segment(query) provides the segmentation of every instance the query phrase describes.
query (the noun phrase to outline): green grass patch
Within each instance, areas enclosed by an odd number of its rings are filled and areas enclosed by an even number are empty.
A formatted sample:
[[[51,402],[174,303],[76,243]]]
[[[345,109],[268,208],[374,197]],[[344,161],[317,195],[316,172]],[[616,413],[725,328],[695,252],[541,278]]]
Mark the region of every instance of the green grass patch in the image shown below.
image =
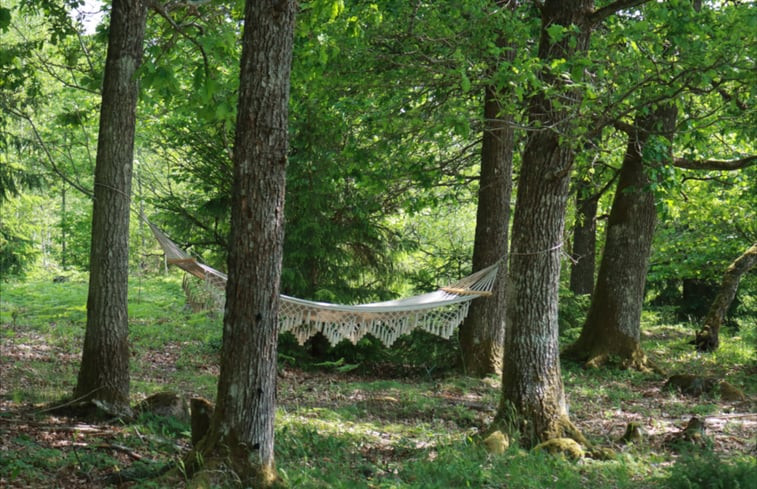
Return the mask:
[[[582,460],[577,462],[525,451],[514,445],[498,456],[487,452],[477,438],[478,429],[489,425],[499,400],[500,378],[472,379],[437,367],[455,356],[454,344],[430,349],[421,362],[411,360],[426,339],[420,334],[390,354],[368,343],[349,356],[348,345],[341,345],[338,358],[313,361],[302,347],[291,344],[280,362],[275,461],[284,481],[294,488],[587,488],[749,488],[756,469],[751,451],[757,439],[745,428],[738,404],[723,403],[717,394],[695,398],[662,389],[666,377],[653,373],[607,368],[593,370],[565,361],[562,372],[571,418],[593,442],[618,448],[618,457],[611,461]],[[186,421],[146,414],[130,422],[99,427],[95,436],[43,426],[53,422],[39,411],[31,422],[18,423],[15,408],[57,400],[73,391],[86,321],[86,280],[75,276],[68,282],[2,283],[0,344],[7,355],[0,360],[3,375],[0,387],[0,478],[11,486],[66,487],[69,480],[82,484],[115,470],[142,467],[146,471],[181,458],[189,448],[190,428]],[[132,395],[134,402],[165,389],[213,399],[216,391],[222,327],[219,315],[187,311],[178,275],[137,278],[130,283],[129,295]],[[698,354],[689,343],[696,325],[676,322],[667,311],[644,311],[642,334],[643,350],[669,373],[695,373],[723,378],[753,396],[757,393],[755,340],[757,325],[742,321],[738,330],[724,327],[720,350],[711,355]],[[681,429],[693,415],[708,420],[709,443],[688,453],[676,453],[664,440]],[[625,447],[614,445],[629,420],[642,423],[648,432],[644,442]],[[575,303],[571,322],[562,330],[561,341],[566,344],[577,337],[583,303]],[[169,482],[149,479],[132,483],[135,488],[182,487],[181,477]],[[341,368],[355,363],[360,369]]]

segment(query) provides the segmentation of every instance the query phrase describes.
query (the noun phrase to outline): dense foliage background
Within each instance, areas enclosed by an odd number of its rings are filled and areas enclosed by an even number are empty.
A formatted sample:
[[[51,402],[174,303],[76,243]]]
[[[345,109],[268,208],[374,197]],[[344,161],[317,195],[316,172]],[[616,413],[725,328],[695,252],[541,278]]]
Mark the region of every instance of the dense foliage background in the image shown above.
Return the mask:
[[[283,290],[288,294],[340,303],[385,298],[447,282],[469,271],[476,202],[483,87],[490,83],[509,88],[503,106],[520,120],[525,98],[542,88],[534,75],[539,63],[533,50],[538,17],[530,2],[510,13],[487,1],[427,3],[314,0],[300,4],[293,71]],[[83,32],[72,13],[97,6],[24,0],[3,9],[2,87],[0,178],[3,199],[0,250],[3,278],[30,273],[58,274],[87,269],[94,148],[107,22]],[[619,167],[625,141],[613,127],[640,108],[672,98],[680,110],[674,153],[686,158],[733,159],[755,152],[754,38],[755,11],[737,3],[716,2],[694,11],[686,1],[675,1],[616,16],[595,36],[587,56],[549,68],[565,77],[574,77],[584,100],[575,116],[589,138],[576,167],[575,181],[603,188]],[[241,3],[207,2],[198,8],[170,7],[154,9],[149,20],[138,120],[131,249],[133,271],[160,271],[159,252],[139,216],[145,216],[165,229],[175,240],[212,265],[224,269],[230,186],[230,160],[238,67]],[[726,266],[755,240],[755,167],[729,172],[661,168],[656,191],[661,222],[655,240],[649,284],[653,295],[669,303],[681,302],[685,279],[716,283]],[[513,62],[498,63],[503,48],[495,42],[500,31],[517,40]],[[611,199],[611,190],[600,199],[599,234]],[[745,281],[741,294],[755,291],[753,273]],[[571,35],[555,27],[550,36]]]

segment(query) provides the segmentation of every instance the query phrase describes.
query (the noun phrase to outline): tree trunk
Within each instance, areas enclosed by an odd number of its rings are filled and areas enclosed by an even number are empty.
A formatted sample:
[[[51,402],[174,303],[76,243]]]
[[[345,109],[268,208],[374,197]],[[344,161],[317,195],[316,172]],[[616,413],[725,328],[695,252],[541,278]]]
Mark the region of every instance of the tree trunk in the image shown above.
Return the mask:
[[[542,90],[529,102],[529,123],[538,129],[530,133],[524,150],[512,230],[509,278],[507,285],[507,322],[502,382],[502,394],[495,423],[520,432],[520,440],[526,446],[532,446],[543,440],[577,433],[568,419],[559,360],[557,311],[560,268],[560,259],[571,168],[574,160],[574,150],[571,146],[571,103],[580,103],[580,94],[560,79],[546,72],[541,74],[544,82],[553,88],[562,102],[560,106],[553,105]],[[590,30],[586,16],[593,11],[593,0],[548,1],[543,4],[539,57],[548,65],[553,59],[570,59],[587,48]],[[579,28],[577,33],[564,36],[560,41],[554,43],[546,30],[557,24],[567,27],[573,25]]]
[[[655,169],[670,161],[669,143],[672,139],[676,117],[675,106],[663,106],[648,116],[637,117],[635,134],[630,135],[607,227],[606,241],[591,305],[579,339],[565,351],[565,355],[595,366],[602,364],[612,355],[617,356],[626,367],[645,368],[647,361],[640,347],[640,321],[649,256],[657,218],[654,193],[650,187],[653,181],[650,176]],[[656,135],[662,135],[667,142],[663,151],[659,149],[661,142]]]
[[[596,258],[596,218],[599,196],[595,195],[587,195],[591,189],[588,183],[581,181],[576,191],[576,218],[573,233],[572,254],[575,261],[571,264],[570,289],[574,294],[580,295],[591,294],[593,290]]]
[[[66,271],[67,265],[67,252],[66,248],[67,242],[67,213],[66,190],[66,186],[64,182],[61,189],[61,259],[61,268]]]
[[[115,411],[129,411],[129,361],[127,304],[129,216],[138,84],[136,72],[141,63],[146,16],[146,5],[140,0],[114,0],[111,13],[108,47],[104,77],[95,173],[89,289],[87,305],[87,323],[81,364],[74,394],[77,398],[105,400]]]
[[[741,277],[757,264],[757,242],[749,248],[749,249],[730,264],[723,277],[719,292],[711,305],[701,330],[696,333],[695,344],[698,351],[709,352],[716,350],[719,345],[719,330],[728,309],[735,297]]]
[[[506,256],[508,244],[508,232],[512,186],[512,162],[514,139],[511,118],[503,119],[502,109],[495,87],[487,87],[485,91],[485,128],[483,139],[480,182],[473,259],[473,270],[479,270],[502,259],[491,297],[472,302],[470,312],[460,330],[461,349],[465,372],[469,375],[482,377],[486,375],[500,372],[505,330],[505,297],[507,270]]]
[[[186,460],[191,471],[197,470],[197,459],[222,461],[234,471],[243,483],[256,487],[270,487],[277,479],[274,461],[274,426],[276,383],[279,293],[284,230],[285,177],[287,157],[288,105],[295,10],[295,2],[290,0],[248,1],[246,3],[240,78],[240,92],[234,152],[234,174],[226,299],[221,366],[216,408],[209,432],[195,449],[203,456],[191,452]]]

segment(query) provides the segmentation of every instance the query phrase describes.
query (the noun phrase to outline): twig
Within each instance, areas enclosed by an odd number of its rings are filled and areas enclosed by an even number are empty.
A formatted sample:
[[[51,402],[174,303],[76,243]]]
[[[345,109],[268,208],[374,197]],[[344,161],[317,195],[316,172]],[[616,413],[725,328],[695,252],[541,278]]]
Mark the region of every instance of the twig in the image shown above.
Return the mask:
[[[86,398],[87,398],[96,392],[104,388],[103,386],[96,388],[89,392],[77,398],[75,398],[65,403],[58,405],[53,406],[39,411],[36,413],[44,413],[54,411],[66,407],[73,405]]]
[[[119,451],[126,454],[135,460],[140,461],[144,459],[144,456],[127,447],[123,445],[117,444],[102,444],[97,446],[97,448],[108,449]]]
[[[89,472],[85,471],[75,443],[72,446],[73,450],[72,450],[77,461],[78,467],[79,465],[79,470],[87,480],[89,483],[93,482],[93,480]]]

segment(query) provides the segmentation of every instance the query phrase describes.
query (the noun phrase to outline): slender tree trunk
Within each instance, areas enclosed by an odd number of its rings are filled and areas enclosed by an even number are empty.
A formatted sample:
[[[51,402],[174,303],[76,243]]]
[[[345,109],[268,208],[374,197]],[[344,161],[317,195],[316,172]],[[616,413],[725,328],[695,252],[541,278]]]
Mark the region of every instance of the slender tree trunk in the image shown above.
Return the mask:
[[[755,243],[740,256],[730,264],[724,275],[717,295],[710,307],[702,328],[696,333],[695,344],[698,351],[709,352],[716,350],[719,345],[719,330],[728,309],[735,297],[742,276],[757,265],[757,243]]]
[[[461,350],[464,370],[469,375],[481,377],[501,372],[505,326],[506,307],[507,253],[508,246],[514,141],[513,115],[504,113],[501,101],[506,95],[501,88],[490,85],[484,90],[484,124],[476,226],[473,256],[473,270],[479,270],[501,260],[492,296],[485,300],[473,301],[467,318],[460,328]],[[515,56],[515,45],[505,51],[502,63],[511,63]],[[500,6],[514,10],[519,2],[512,0],[501,0],[496,2]],[[507,46],[507,39],[501,34],[497,41],[500,46]]]
[[[653,182],[649,175],[656,169],[672,160],[669,145],[673,136],[677,112],[674,106],[663,106],[648,116],[636,118],[636,133],[630,135],[607,227],[606,241],[590,309],[579,339],[565,351],[565,355],[597,366],[603,363],[612,355],[618,357],[626,367],[646,368],[647,360],[640,347],[640,322],[648,264],[657,217],[654,194],[650,187]],[[660,138],[656,135],[661,135],[666,141],[667,150],[659,151]]]
[[[581,181],[576,190],[576,216],[573,233],[572,254],[575,261],[571,264],[570,289],[574,294],[580,295],[591,294],[593,290],[596,258],[596,218],[599,197],[595,195],[586,195],[591,191],[589,183]]]
[[[139,229],[138,234],[140,242],[139,257],[139,270],[142,274],[146,269],[147,265],[146,260],[146,255],[145,251],[146,247],[144,212],[144,195],[141,175],[139,171],[137,173],[137,197],[139,201],[139,214],[140,218],[138,221]]]
[[[129,361],[127,304],[129,215],[138,83],[136,73],[141,63],[146,16],[146,7],[142,0],[114,0],[112,8],[103,89],[95,173],[89,289],[87,305],[87,323],[81,364],[74,393],[75,397],[105,401],[117,411],[129,409]]]
[[[513,129],[510,118],[503,119],[502,109],[495,88],[487,87],[485,94],[485,130],[483,138],[481,171],[473,261],[474,270],[482,269],[502,259],[491,297],[484,300],[473,301],[468,317],[460,328],[461,349],[466,373],[473,376],[482,376],[500,372],[505,330],[505,296],[507,272],[506,256],[508,244],[508,232],[512,186]]]
[[[195,449],[206,461],[216,459],[228,464],[246,486],[265,487],[273,485],[277,479],[274,461],[274,435],[279,297],[284,228],[285,175],[287,158],[288,106],[294,22],[296,3],[291,0],[248,0],[246,4],[240,77],[240,92],[234,152],[234,174],[228,266],[229,270],[224,321],[222,358],[215,413],[208,433]],[[197,469],[197,452],[192,452],[186,460],[191,470]]]
[[[580,95],[562,80],[548,73],[542,73],[543,81],[554,88],[562,102],[560,106],[554,106],[542,91],[534,96],[529,103],[529,123],[542,129],[531,132],[524,150],[512,231],[509,278],[507,285],[507,322],[502,381],[502,394],[495,424],[517,428],[523,445],[530,446],[544,440],[569,434],[581,438],[569,421],[566,407],[559,360],[557,311],[560,268],[560,258],[571,169],[574,158],[570,135],[571,103],[580,103]],[[552,59],[569,59],[586,50],[590,31],[586,16],[593,11],[593,0],[548,1],[542,5],[542,24],[538,56],[548,64]],[[555,25],[578,27],[578,31],[554,43],[547,30]]]
[[[67,266],[67,251],[66,247],[67,243],[67,212],[66,191],[66,187],[64,182],[61,191],[61,267],[64,271]]]

